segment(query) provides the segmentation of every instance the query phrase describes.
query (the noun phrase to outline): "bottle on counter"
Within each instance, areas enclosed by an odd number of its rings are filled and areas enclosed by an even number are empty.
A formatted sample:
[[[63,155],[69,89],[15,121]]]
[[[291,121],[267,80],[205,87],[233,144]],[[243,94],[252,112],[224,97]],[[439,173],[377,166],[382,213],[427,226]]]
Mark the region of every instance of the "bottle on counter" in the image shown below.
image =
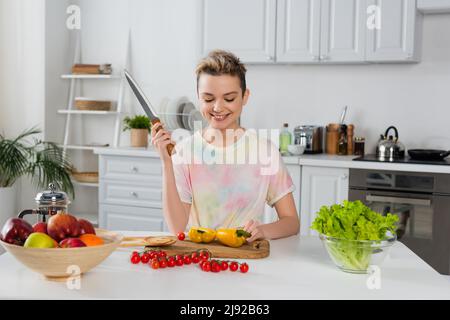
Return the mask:
[[[283,126],[283,127],[280,133],[279,140],[279,149],[281,154],[283,155],[287,155],[289,154],[288,149],[288,144],[289,146],[292,142],[292,136],[288,128],[288,123],[284,123]]]
[[[354,135],[354,126],[353,124],[349,124],[347,127],[347,155],[353,155],[354,149],[353,139]]]
[[[354,140],[354,155],[364,156],[365,150],[365,138],[363,137],[355,137]]]
[[[338,148],[338,155],[347,155],[347,148],[348,144],[347,135],[347,125],[343,124],[340,127],[339,133]]]

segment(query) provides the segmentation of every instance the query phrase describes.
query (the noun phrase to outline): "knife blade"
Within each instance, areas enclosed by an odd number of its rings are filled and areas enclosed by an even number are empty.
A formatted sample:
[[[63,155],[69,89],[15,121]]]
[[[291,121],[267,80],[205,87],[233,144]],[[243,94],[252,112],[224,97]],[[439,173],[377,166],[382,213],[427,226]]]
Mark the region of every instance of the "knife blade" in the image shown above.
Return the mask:
[[[137,83],[128,71],[124,69],[124,74],[134,94],[138,100],[142,107],[144,111],[150,119],[152,125],[154,125],[160,121],[155,110]],[[167,152],[171,157],[174,146],[172,143],[167,145]],[[156,131],[157,132],[163,127],[159,127]]]

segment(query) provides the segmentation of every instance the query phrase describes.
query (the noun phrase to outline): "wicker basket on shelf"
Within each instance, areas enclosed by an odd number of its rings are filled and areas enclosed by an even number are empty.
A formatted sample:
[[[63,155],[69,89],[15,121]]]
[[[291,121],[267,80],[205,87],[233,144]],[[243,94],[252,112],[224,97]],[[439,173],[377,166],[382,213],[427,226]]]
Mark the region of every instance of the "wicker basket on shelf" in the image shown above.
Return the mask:
[[[72,171],[72,175],[73,179],[79,182],[90,183],[98,183],[99,177],[98,172],[82,172]]]
[[[76,98],[75,101],[75,106],[78,110],[93,111],[110,111],[112,106],[112,102],[110,101],[96,100],[90,99]]]

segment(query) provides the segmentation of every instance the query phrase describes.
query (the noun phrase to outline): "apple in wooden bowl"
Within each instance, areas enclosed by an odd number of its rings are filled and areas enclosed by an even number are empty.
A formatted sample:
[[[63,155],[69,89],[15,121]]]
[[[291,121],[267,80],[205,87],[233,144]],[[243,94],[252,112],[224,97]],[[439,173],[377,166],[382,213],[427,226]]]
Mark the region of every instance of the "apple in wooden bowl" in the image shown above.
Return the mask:
[[[95,229],[95,234],[103,240],[102,245],[80,247],[58,248],[43,248],[25,247],[17,244],[13,244],[0,240],[0,244],[21,263],[30,269],[41,274],[50,279],[61,278],[65,278],[84,273],[95,267],[108,257],[122,242],[123,236],[114,232],[102,229]]]

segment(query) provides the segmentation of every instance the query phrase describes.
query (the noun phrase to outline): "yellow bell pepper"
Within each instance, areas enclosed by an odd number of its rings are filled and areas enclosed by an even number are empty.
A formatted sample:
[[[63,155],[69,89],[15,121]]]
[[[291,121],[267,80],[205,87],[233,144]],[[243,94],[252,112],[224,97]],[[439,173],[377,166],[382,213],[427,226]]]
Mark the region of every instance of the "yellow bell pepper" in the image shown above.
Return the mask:
[[[199,227],[192,227],[189,231],[188,235],[191,241],[197,243],[208,243],[212,242],[215,238],[216,236],[216,232],[214,229]]]
[[[236,248],[241,246],[246,242],[246,238],[250,237],[252,235],[251,234],[241,229],[218,229],[216,235],[216,239],[223,244],[232,247]]]

